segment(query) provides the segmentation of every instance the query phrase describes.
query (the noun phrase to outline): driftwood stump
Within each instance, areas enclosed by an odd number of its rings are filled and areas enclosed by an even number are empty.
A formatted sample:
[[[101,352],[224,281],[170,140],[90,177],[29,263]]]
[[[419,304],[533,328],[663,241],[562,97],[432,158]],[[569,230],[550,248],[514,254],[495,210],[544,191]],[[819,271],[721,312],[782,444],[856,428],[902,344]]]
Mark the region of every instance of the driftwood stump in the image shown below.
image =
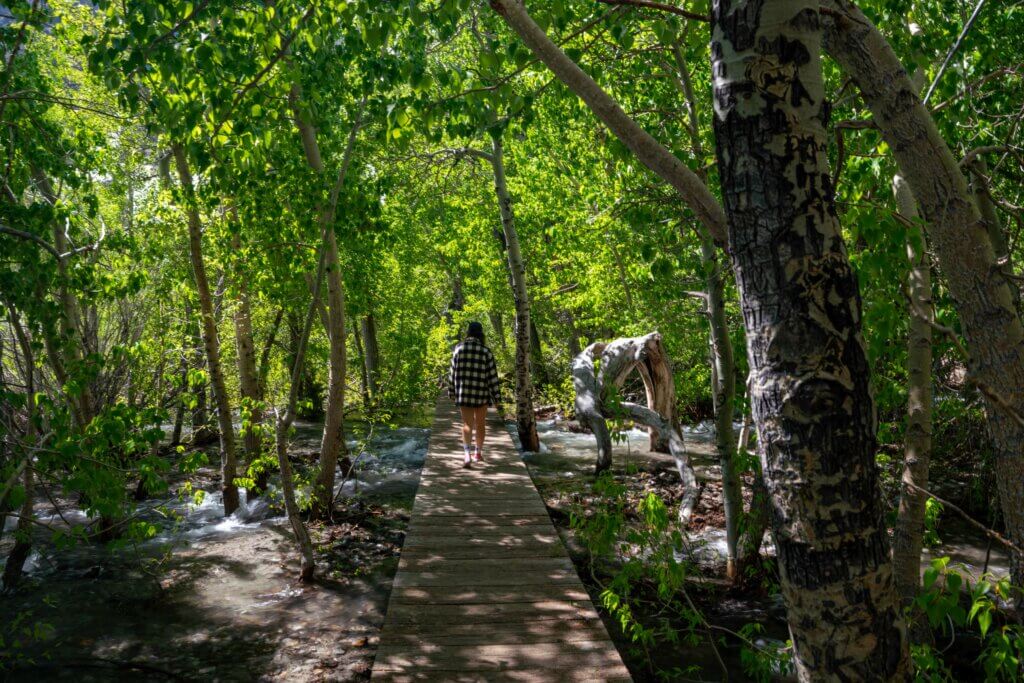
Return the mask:
[[[606,420],[610,417],[627,417],[651,429],[651,450],[672,453],[684,487],[684,495],[681,502],[679,516],[682,523],[688,522],[699,496],[696,478],[685,451],[682,434],[674,420],[674,383],[671,370],[659,333],[655,332],[641,337],[621,338],[608,343],[598,342],[590,345],[574,358],[571,369],[576,396],[575,403],[577,418],[590,427],[596,437],[598,452],[595,472],[600,473],[611,467],[612,443]],[[623,401],[616,404],[617,413],[613,415],[608,400],[611,388],[619,388],[634,368],[640,373],[646,388],[648,406]],[[599,361],[599,369],[595,370],[595,361]]]

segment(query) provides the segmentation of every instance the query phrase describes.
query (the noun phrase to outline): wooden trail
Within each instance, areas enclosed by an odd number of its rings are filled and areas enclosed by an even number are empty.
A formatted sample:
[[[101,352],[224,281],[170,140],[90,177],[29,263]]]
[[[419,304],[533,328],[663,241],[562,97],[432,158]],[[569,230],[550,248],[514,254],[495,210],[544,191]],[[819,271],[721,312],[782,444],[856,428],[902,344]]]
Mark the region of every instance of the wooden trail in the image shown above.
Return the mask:
[[[630,681],[630,677],[555,530],[539,494],[505,427],[495,419],[489,420],[483,463],[474,463],[471,470],[462,469],[463,455],[457,408],[444,397],[438,402],[428,450],[371,677],[376,681]]]

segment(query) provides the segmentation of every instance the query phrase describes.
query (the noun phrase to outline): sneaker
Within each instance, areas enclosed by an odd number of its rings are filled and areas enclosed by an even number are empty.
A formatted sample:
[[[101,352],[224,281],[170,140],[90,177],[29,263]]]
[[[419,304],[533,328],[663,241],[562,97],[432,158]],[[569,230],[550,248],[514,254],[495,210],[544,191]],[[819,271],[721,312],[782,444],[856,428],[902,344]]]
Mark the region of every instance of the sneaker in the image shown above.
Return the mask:
[[[482,454],[482,450],[478,448],[474,450],[473,459],[476,462],[481,462],[483,461]]]
[[[470,468],[471,464],[471,458],[470,454],[466,453],[464,461],[462,467],[467,469]]]

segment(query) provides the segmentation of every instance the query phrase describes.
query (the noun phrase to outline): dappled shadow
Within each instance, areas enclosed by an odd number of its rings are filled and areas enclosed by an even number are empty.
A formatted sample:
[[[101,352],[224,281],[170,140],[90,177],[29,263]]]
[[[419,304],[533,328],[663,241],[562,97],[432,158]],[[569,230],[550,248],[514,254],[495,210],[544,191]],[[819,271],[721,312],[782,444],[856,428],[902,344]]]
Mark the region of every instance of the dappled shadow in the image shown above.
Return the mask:
[[[386,570],[347,583],[326,578],[308,586],[293,582],[298,570],[288,558],[295,552],[289,534],[276,524],[266,524],[268,533],[247,534],[172,555],[152,580],[126,568],[111,569],[104,577],[88,582],[52,577],[39,586],[6,599],[2,604],[5,615],[32,608],[36,619],[52,624],[55,637],[46,645],[34,645],[21,654],[36,661],[19,663],[8,674],[10,680],[195,680],[213,677],[223,680],[287,679],[304,681],[318,677],[317,670],[351,669],[350,676],[365,675],[372,652],[369,641],[381,625],[390,576]],[[45,598],[54,607],[40,607]]]
[[[438,406],[433,432],[389,604],[388,613],[374,665],[374,680],[460,679],[491,680],[499,671],[503,680],[630,680],[621,659],[562,545],[528,471],[503,424],[490,422],[484,462],[464,468],[460,433],[454,406],[443,400]]]

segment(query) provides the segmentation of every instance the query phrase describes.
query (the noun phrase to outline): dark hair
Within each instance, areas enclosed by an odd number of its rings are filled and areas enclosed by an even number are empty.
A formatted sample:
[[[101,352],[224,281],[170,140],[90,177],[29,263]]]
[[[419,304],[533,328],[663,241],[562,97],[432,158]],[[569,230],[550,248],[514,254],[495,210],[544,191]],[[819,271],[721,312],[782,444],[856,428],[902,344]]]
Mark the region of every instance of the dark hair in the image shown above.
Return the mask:
[[[472,338],[476,339],[482,343],[485,343],[485,338],[482,323],[475,321],[469,323],[466,336],[468,338]]]

